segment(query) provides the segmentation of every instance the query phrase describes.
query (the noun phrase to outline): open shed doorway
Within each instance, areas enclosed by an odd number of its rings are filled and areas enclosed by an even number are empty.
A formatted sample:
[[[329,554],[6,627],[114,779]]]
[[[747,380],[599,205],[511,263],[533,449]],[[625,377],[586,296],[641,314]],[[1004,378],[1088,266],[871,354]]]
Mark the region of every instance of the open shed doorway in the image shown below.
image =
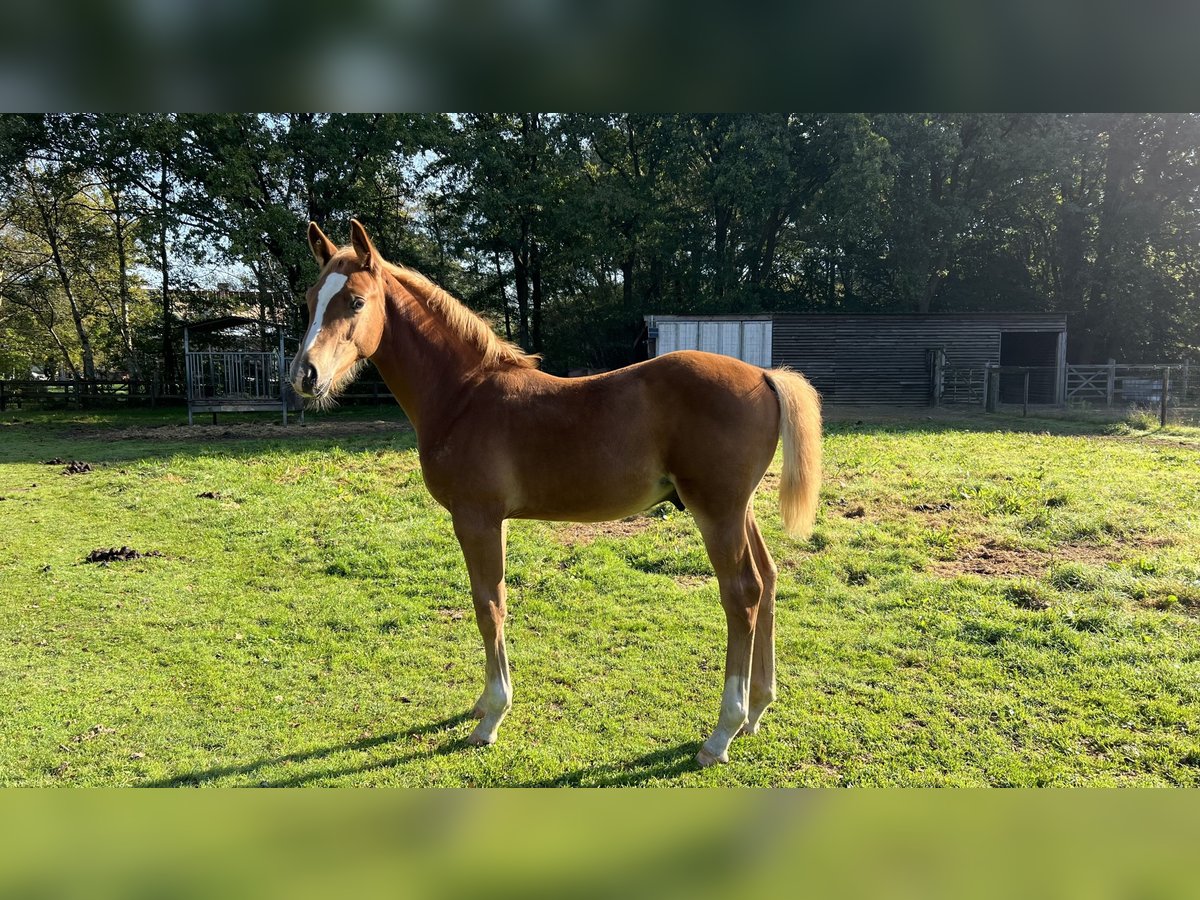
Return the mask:
[[[1021,331],[1017,332],[1001,332],[1000,347],[1000,363],[1002,367],[1015,366],[1031,368],[1029,387],[1029,403],[1034,404],[1053,404],[1057,402],[1057,387],[1059,379],[1059,356],[1061,331]],[[1019,403],[1023,402],[1024,380],[1021,374],[1001,375],[1000,386],[1000,403]]]

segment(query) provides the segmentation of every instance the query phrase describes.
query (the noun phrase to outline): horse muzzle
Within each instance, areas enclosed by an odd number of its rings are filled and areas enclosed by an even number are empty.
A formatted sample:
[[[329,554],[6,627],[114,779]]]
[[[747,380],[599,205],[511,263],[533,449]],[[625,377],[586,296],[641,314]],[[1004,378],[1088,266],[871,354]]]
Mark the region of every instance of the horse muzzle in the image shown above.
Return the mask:
[[[328,390],[328,384],[319,382],[319,372],[313,364],[306,362],[294,367],[291,382],[293,387],[300,396],[311,399],[318,398]]]

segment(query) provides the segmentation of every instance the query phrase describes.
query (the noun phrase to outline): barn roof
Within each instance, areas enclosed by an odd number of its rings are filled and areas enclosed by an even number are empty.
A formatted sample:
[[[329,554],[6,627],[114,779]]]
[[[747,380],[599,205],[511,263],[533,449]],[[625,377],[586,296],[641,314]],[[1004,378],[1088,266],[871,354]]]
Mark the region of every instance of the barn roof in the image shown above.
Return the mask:
[[[248,317],[228,315],[209,319],[183,323],[185,328],[194,333],[209,333],[222,331],[237,326],[251,325],[256,326],[260,325],[260,320]],[[266,322],[266,326],[274,328],[274,323]]]
[[[1065,326],[1068,314],[1064,312],[1027,312],[1023,311],[993,312],[881,312],[868,311],[846,312],[826,312],[818,311],[796,312],[782,312],[739,315],[735,314],[654,314],[645,316],[646,322],[697,321],[762,321],[803,320],[849,322],[853,321],[874,322],[912,322],[919,321],[938,322],[963,321],[985,323],[1005,323],[1017,320],[1033,323]]]

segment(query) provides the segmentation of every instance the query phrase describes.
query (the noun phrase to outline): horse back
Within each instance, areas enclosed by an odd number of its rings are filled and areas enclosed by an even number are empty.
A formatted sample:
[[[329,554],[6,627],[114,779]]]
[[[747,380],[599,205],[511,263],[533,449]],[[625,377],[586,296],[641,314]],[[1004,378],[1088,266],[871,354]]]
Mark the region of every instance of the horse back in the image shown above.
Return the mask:
[[[696,351],[680,351],[604,374],[572,379],[557,378],[535,370],[508,370],[480,383],[451,430],[421,455],[427,483],[436,498],[448,507],[469,495],[502,505],[509,516],[597,521],[630,515],[673,495],[675,479],[729,482],[735,491],[753,490],[770,460],[778,435],[778,403],[761,369],[735,359]]]

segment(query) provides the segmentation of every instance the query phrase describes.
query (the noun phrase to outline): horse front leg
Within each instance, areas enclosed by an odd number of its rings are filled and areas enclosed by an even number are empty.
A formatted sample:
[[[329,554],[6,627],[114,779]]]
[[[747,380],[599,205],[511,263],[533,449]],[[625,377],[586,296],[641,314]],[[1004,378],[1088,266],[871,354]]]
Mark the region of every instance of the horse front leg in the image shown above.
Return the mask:
[[[477,623],[483,640],[486,655],[485,686],[472,714],[480,720],[467,741],[474,745],[488,745],[495,742],[499,725],[511,706],[512,693],[504,637],[504,621],[506,613],[506,592],[504,580],[506,522],[489,517],[462,513],[454,515],[454,527],[467,565]]]

